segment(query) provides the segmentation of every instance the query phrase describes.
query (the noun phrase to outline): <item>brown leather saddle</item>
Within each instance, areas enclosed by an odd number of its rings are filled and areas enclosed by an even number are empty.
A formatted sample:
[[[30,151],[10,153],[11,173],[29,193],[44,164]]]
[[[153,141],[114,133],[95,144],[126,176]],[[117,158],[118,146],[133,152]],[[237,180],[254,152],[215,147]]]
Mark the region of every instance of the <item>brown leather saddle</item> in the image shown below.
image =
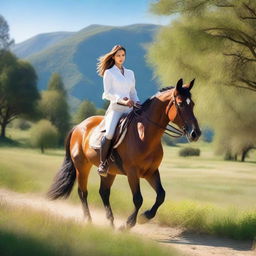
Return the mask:
[[[117,125],[114,136],[112,140],[112,148],[117,148],[121,143],[126,135],[127,129],[132,120],[134,116],[134,111],[131,111],[130,113],[122,115]],[[99,125],[94,128],[90,137],[89,143],[90,147],[94,148],[95,149],[99,149],[101,146],[101,141],[106,131],[105,128],[105,117],[99,124]]]

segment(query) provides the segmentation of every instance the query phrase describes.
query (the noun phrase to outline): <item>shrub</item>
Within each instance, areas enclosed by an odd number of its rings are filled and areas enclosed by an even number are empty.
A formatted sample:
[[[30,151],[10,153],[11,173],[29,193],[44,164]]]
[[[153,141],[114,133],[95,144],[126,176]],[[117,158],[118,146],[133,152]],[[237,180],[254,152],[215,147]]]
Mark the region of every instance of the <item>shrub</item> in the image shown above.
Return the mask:
[[[176,139],[172,138],[166,134],[164,134],[162,138],[163,143],[169,146],[174,146],[175,144],[174,140]]]
[[[51,148],[56,146],[58,141],[58,133],[57,129],[50,121],[46,120],[41,120],[33,126],[31,130],[31,138],[30,138],[32,146],[38,147],[41,148],[41,152],[44,153],[44,149],[47,148]]]
[[[17,129],[25,130],[29,130],[27,129],[31,128],[31,126],[30,122],[24,119],[19,118],[15,120],[14,119],[12,126],[13,127]]]
[[[104,116],[106,111],[106,110],[102,108],[98,108],[96,111],[97,116],[98,115],[100,115]]]
[[[76,112],[73,119],[74,123],[78,124],[79,123],[83,121],[85,119],[91,116],[92,116],[96,115],[97,111],[95,104],[92,102],[85,100],[79,106],[79,107]]]
[[[187,147],[186,148],[182,148],[179,152],[179,156],[185,157],[192,156],[200,156],[200,149],[193,148]]]

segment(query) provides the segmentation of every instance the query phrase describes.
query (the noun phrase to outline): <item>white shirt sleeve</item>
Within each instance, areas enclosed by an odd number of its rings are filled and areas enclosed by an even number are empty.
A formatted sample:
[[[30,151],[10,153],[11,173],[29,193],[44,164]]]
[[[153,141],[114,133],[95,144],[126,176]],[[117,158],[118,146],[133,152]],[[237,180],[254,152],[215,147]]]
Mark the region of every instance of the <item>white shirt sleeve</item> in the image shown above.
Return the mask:
[[[119,102],[120,99],[121,98],[114,94],[114,93],[112,89],[112,76],[109,70],[105,70],[103,77],[104,93],[103,91],[102,99],[106,99],[110,101],[115,103]]]
[[[132,72],[133,81],[133,85],[130,92],[130,96],[131,100],[135,101],[133,102],[138,102],[139,100],[138,95],[137,97],[137,92],[135,86],[135,79],[134,72]]]

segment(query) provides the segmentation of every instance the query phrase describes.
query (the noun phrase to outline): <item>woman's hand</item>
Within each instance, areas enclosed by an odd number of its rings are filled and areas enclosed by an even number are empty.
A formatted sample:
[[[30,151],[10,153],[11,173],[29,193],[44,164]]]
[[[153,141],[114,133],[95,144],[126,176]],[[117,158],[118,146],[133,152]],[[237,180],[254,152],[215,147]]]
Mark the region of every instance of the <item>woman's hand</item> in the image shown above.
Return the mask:
[[[135,102],[130,99],[126,97],[124,98],[123,99],[124,105],[127,105],[129,107],[133,107],[134,103]]]

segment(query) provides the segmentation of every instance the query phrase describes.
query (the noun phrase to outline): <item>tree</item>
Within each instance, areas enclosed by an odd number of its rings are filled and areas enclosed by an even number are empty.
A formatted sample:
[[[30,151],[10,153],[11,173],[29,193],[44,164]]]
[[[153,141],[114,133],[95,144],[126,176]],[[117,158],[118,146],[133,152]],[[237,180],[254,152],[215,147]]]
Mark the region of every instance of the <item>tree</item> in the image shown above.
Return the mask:
[[[69,108],[67,100],[67,95],[64,84],[61,77],[58,73],[53,73],[49,81],[48,86],[48,90],[42,92],[42,99],[39,103],[38,107],[40,111],[43,118],[47,119],[54,124],[57,128],[60,134],[59,139],[59,145],[63,144],[65,138],[68,131],[70,127],[70,119]]]
[[[58,133],[57,129],[50,121],[46,120],[41,120],[33,126],[31,130],[31,134],[30,138],[31,144],[32,145],[35,147],[39,147],[41,149],[41,153],[44,153],[45,148],[51,148],[56,146],[58,141]]]
[[[195,113],[198,115],[200,124],[214,128],[215,136],[216,150],[221,153],[235,158],[239,155],[243,156],[248,149],[256,145],[256,110],[254,106],[255,102],[254,85],[251,81],[256,81],[255,65],[256,61],[254,54],[255,48],[254,43],[256,32],[254,13],[255,7],[255,1],[240,1],[232,0],[228,1],[179,0],[161,0],[151,6],[155,13],[166,15],[180,13],[175,21],[160,30],[155,40],[149,48],[147,59],[154,68],[156,74],[159,78],[161,84],[167,85],[183,76],[189,80],[196,77],[197,85],[193,92],[193,97],[196,101]],[[239,43],[243,39],[243,44]]]
[[[104,100],[103,107],[102,108],[106,110],[107,110],[110,104],[110,101],[106,100]]]
[[[228,74],[228,78],[225,82],[225,85],[234,86],[256,92],[256,7],[256,1],[252,0],[213,0],[209,1],[201,0],[160,0],[160,1],[151,5],[151,10],[155,13],[161,15],[170,15],[176,13],[181,14],[186,20],[191,22],[190,26],[186,26],[192,30],[190,32],[192,36],[196,34],[199,38],[208,38],[208,43],[211,39],[216,45],[209,43],[209,48],[217,45],[223,56],[225,56],[226,68]],[[198,29],[194,29],[196,25]]]
[[[96,115],[100,115],[104,116],[106,112],[106,110],[102,108],[98,108],[96,111]]]
[[[75,123],[79,123],[83,121],[85,119],[91,116],[96,115],[97,110],[96,109],[95,105],[92,102],[88,101],[85,100],[80,104],[78,109],[76,113],[75,112],[74,121]]]
[[[35,71],[33,67],[27,62],[17,59],[11,52],[4,50],[0,50],[0,117],[1,133],[1,137],[5,137],[6,126],[13,120],[18,116],[22,116],[29,118],[35,116],[36,103],[40,96],[36,86],[37,80],[37,76]]]
[[[50,90],[52,91],[44,91],[40,94],[42,95],[41,100],[39,103],[39,108],[41,112],[43,117],[48,120],[55,126],[56,126],[60,134],[59,139],[59,143],[63,143],[65,137],[70,125],[69,121],[70,119],[67,102],[65,98],[62,94],[55,90]]]
[[[10,46],[14,43],[14,40],[12,39],[10,39],[9,31],[9,27],[7,22],[3,16],[1,14],[0,17],[0,50],[8,50]]]
[[[54,90],[59,92],[63,94],[63,96],[67,97],[66,96],[66,91],[64,87],[64,84],[62,80],[60,75],[57,73],[53,73],[49,81],[48,86],[48,91]]]

